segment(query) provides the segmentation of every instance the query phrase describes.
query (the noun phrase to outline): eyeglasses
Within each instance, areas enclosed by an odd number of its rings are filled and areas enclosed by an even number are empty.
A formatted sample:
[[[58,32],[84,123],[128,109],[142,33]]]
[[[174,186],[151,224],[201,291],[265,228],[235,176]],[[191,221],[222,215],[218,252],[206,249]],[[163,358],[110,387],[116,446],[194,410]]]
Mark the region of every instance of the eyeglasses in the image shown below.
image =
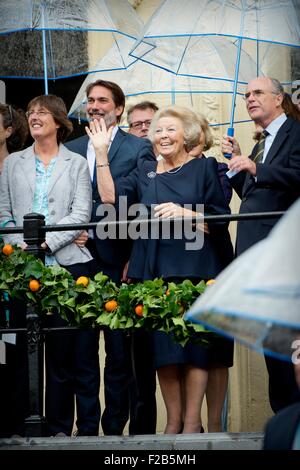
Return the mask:
[[[25,114],[27,118],[28,118],[35,114],[39,117],[43,117],[47,115],[48,114],[53,115],[53,113],[46,111],[35,111],[31,110],[33,111],[27,111]]]
[[[151,124],[152,121],[150,120],[146,120],[144,121],[138,121],[130,124],[130,128],[132,128],[138,130],[142,129],[143,125],[147,128],[149,128]]]

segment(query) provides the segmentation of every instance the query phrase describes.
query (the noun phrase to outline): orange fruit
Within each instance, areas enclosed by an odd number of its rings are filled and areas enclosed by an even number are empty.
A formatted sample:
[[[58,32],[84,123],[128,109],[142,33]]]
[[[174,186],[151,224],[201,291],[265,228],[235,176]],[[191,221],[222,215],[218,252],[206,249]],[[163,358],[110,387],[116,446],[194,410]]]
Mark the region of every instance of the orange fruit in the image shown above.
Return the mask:
[[[89,278],[85,276],[80,276],[76,281],[76,285],[84,285],[82,286],[87,287],[89,283]]]
[[[105,303],[105,310],[108,312],[113,312],[118,307],[118,303],[114,300],[111,300]]]
[[[30,279],[29,285],[29,289],[33,292],[35,292],[39,290],[41,285],[40,285],[39,281],[38,281],[34,279],[32,279],[31,281]]]
[[[4,253],[7,257],[8,256],[12,254],[14,250],[12,246],[13,245],[7,244],[5,244],[2,249],[3,255]]]
[[[208,286],[212,285],[216,282],[215,279],[211,279],[206,282],[206,286]]]
[[[165,295],[168,296],[170,295],[170,291],[171,290],[167,289]]]
[[[143,315],[143,306],[142,304],[138,304],[135,308],[135,311],[136,315],[140,316],[141,318]]]

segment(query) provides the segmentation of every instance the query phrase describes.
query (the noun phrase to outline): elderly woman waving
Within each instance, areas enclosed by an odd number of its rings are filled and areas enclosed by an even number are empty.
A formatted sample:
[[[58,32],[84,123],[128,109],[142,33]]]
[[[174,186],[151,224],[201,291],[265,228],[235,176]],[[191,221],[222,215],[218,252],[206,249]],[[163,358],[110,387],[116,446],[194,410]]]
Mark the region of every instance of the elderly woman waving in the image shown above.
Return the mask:
[[[137,171],[113,184],[109,172],[106,149],[109,142],[109,137],[103,120],[99,123],[93,122],[87,131],[95,146],[98,168],[98,186],[102,199],[109,203],[118,204],[118,196],[127,195],[131,202],[141,202],[149,215],[163,219],[191,217],[200,213],[213,214],[225,214],[230,212],[219,181],[216,160],[212,158],[195,158],[189,152],[200,142],[201,126],[196,115],[189,109],[174,106],[157,111],[149,130],[149,137],[163,159],[156,161],[142,162]],[[128,276],[135,280],[143,280],[161,277],[167,282],[181,282],[186,278],[195,283],[215,277],[232,258],[232,247],[226,223],[208,224],[200,224],[191,234],[191,226],[185,223],[183,231],[176,230],[176,225],[160,232],[154,231],[154,236],[142,236],[135,240],[129,264]],[[223,353],[219,350],[219,342],[215,348],[213,339],[208,347],[190,340],[184,347],[175,343],[171,335],[158,331],[153,333],[154,360],[167,413],[167,422],[164,433],[193,433],[202,431],[200,411],[207,384],[208,371]],[[227,356],[228,365],[232,364],[232,347],[223,352]]]

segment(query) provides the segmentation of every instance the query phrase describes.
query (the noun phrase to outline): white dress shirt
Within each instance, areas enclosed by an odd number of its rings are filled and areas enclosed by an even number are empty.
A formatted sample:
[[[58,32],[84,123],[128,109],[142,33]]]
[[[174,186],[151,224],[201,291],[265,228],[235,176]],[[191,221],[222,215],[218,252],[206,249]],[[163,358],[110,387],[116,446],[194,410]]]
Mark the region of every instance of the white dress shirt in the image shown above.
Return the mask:
[[[269,150],[275,138],[277,133],[282,125],[286,121],[287,117],[283,112],[282,114],[272,121],[265,129],[268,133],[267,138],[266,136],[264,151],[263,156],[262,163],[264,163]]]

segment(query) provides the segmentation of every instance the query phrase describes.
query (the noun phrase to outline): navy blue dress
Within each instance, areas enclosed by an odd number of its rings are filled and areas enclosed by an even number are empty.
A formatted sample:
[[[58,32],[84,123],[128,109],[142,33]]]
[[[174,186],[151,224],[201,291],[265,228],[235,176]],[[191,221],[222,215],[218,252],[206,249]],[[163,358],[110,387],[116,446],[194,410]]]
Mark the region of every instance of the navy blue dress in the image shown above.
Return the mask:
[[[187,278],[196,281],[214,278],[232,260],[233,251],[228,230],[228,224],[223,222],[209,224],[209,236],[198,231],[198,236],[203,238],[195,244],[196,237],[192,238],[191,228],[188,229],[188,234],[176,239],[179,228],[170,228],[170,237],[154,239],[137,239],[134,243],[129,265],[128,277],[135,279],[143,280],[161,277],[167,281],[175,281],[180,282]],[[195,158],[184,165],[176,171],[161,173],[156,173],[157,162],[143,162],[135,174],[116,184],[117,195],[128,195],[129,203],[137,200],[147,207],[148,214],[153,216],[153,207],[164,202],[172,202],[189,208],[198,212],[202,211],[206,214],[229,214],[230,210],[219,181],[217,163],[214,158]],[[169,364],[193,364],[199,367],[208,368],[213,365],[232,366],[233,342],[218,337],[216,349],[214,345],[215,341],[207,348],[190,340],[184,348],[173,341],[172,336],[161,332],[154,332],[155,357],[156,367]],[[195,249],[188,249],[186,243],[190,243],[190,247]]]

